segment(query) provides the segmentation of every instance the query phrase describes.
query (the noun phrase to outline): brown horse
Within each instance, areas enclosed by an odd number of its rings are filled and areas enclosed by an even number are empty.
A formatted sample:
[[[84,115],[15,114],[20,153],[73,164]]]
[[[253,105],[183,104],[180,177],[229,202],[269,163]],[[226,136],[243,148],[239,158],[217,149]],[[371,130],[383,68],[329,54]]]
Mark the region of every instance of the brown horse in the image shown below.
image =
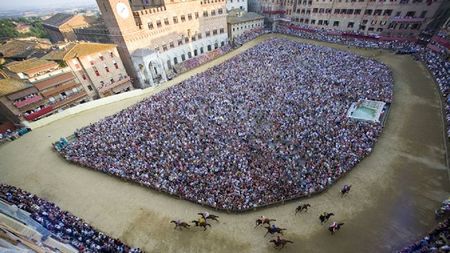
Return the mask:
[[[270,222],[275,221],[276,221],[275,219],[271,219],[264,216],[262,216],[256,220],[256,224],[255,228],[259,226],[259,225],[263,225],[266,224],[270,226]]]
[[[309,207],[311,206],[308,202],[307,204],[299,205],[295,210],[295,215],[299,212],[303,212],[301,211],[305,210],[305,212],[307,212]]]
[[[275,225],[271,225],[273,226],[265,227],[267,230],[267,231],[264,237],[266,237],[269,233],[273,235],[273,234],[277,233],[283,235],[283,231],[287,229],[283,228],[276,227]]]
[[[341,190],[341,197],[343,197],[350,192],[351,188],[352,185],[344,185],[344,186]]]
[[[199,226],[199,227],[203,227],[205,232],[208,226],[211,227],[211,225],[207,223],[205,219],[203,217],[197,220],[193,220],[192,223],[194,223],[196,227]]]
[[[328,221],[331,216],[335,216],[334,215],[333,213],[329,213],[325,212],[319,216],[319,218],[321,222],[322,225],[323,223]]]
[[[189,229],[190,225],[188,223],[178,220],[171,220],[170,223],[174,223],[175,225],[174,229],[180,228],[178,229],[182,230],[182,228],[184,228]]]
[[[331,233],[332,235],[336,232],[340,230],[340,229],[344,224],[345,223],[340,223],[332,222],[334,223],[330,225],[328,229]]]
[[[270,240],[270,242],[274,243],[274,247],[277,248],[281,249],[284,248],[287,243],[293,243],[292,241],[280,238],[280,235],[279,237],[278,235],[276,240]]]
[[[212,214],[207,213],[209,212],[202,212],[197,214],[199,215],[205,219],[206,220],[210,219],[219,222],[218,217],[219,219],[219,216]]]

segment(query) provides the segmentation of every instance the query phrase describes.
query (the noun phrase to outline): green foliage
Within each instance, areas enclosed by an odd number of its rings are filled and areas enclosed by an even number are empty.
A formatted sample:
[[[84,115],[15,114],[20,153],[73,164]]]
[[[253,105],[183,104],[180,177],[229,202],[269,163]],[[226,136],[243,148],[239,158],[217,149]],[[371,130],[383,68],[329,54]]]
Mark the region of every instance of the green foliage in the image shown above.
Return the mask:
[[[5,39],[23,37],[30,37],[47,38],[48,34],[43,27],[41,18],[35,17],[27,18],[23,17],[12,19],[6,19],[0,20],[0,39]],[[31,26],[30,32],[26,33],[19,33],[16,29],[16,25],[19,23],[27,24]]]

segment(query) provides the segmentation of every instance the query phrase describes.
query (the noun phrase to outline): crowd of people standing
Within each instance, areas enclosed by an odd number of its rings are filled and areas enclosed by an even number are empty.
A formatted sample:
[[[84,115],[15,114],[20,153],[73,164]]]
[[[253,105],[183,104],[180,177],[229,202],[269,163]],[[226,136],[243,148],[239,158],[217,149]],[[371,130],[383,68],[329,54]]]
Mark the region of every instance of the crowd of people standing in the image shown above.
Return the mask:
[[[81,252],[103,252],[138,253],[143,252],[137,248],[132,248],[126,245],[119,240],[111,237],[97,230],[88,224],[83,220],[66,211],[61,210],[58,206],[35,195],[16,187],[4,184],[0,184],[0,199],[1,199],[29,213],[31,218],[38,222],[55,236],[58,240],[71,245]]]
[[[262,43],[227,61],[198,74],[174,87],[157,94],[119,113],[76,131],[76,140],[60,151],[67,160],[190,200],[217,208],[239,211],[321,191],[325,189],[369,154],[382,129],[381,124],[351,120],[345,115],[351,104],[361,99],[369,99],[390,102],[392,98],[392,76],[389,69],[381,63],[343,51],[295,42],[285,39],[273,39]]]

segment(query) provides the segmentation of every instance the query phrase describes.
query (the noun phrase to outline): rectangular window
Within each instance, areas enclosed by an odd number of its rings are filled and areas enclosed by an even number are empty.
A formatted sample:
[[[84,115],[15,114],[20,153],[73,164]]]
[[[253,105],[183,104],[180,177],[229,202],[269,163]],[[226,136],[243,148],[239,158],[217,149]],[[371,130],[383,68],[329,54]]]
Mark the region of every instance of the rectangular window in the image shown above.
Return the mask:
[[[217,29],[214,29],[213,31],[213,35],[217,35]]]
[[[90,91],[94,90],[93,89],[91,85],[88,85],[88,90]]]
[[[339,14],[340,13],[340,9],[335,9],[334,12],[334,14]]]
[[[209,37],[210,35],[210,31],[206,31],[205,34],[206,37]]]
[[[208,17],[208,11],[203,11],[203,17]]]
[[[169,25],[169,19],[167,18],[164,19],[164,24],[167,25]]]
[[[192,20],[192,14],[188,14],[188,20]]]
[[[366,9],[364,15],[372,15],[373,10],[370,9]]]
[[[108,66],[105,66],[105,70],[108,74],[110,71]]]
[[[211,12],[211,16],[215,16],[216,14],[215,10],[212,10]]]
[[[361,13],[361,9],[355,9],[354,14],[355,15],[360,15]]]
[[[93,69],[96,75],[96,76],[100,76],[100,74],[97,68],[94,66]]]
[[[223,34],[224,32],[224,28],[220,28],[219,32],[220,30],[220,34]]]
[[[349,22],[347,28],[353,28],[354,26],[354,22]]]
[[[185,22],[186,20],[185,16],[183,15],[181,15],[181,22]]]
[[[178,18],[179,17],[175,16],[173,18],[173,23],[176,24],[178,23]]]
[[[182,45],[183,44],[182,39],[179,39],[178,41],[178,45]]]
[[[334,27],[338,27],[339,25],[339,21],[334,21],[333,25]]]
[[[197,12],[195,12],[195,18],[198,19],[199,17],[199,13]]]
[[[189,37],[185,37],[185,43],[189,43]]]
[[[391,9],[388,9],[384,10],[383,16],[384,14],[384,16],[388,16],[392,15],[393,10]]]
[[[114,65],[116,69],[119,69],[119,67],[117,63],[115,62],[114,61]]]
[[[221,8],[219,9],[218,10],[218,14],[223,14],[223,9]]]
[[[162,49],[163,51],[167,51],[167,49],[168,49],[166,44],[164,44],[163,46],[162,44]]]
[[[157,19],[156,24],[158,28],[162,27],[162,24],[160,20],[158,20]]]
[[[172,42],[170,42],[169,45],[170,48],[174,48],[174,43]]]
[[[148,22],[148,27],[150,30],[154,28],[153,23],[152,22]]]

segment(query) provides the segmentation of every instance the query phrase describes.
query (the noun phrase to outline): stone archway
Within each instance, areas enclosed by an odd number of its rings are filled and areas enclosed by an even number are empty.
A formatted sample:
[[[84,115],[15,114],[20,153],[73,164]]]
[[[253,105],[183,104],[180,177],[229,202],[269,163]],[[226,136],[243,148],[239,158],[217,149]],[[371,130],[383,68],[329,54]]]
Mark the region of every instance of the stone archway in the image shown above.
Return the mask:
[[[139,80],[142,88],[153,86],[167,81],[167,75],[164,66],[163,62],[158,52],[154,51],[150,49],[137,49],[132,55],[132,60],[138,75]]]

